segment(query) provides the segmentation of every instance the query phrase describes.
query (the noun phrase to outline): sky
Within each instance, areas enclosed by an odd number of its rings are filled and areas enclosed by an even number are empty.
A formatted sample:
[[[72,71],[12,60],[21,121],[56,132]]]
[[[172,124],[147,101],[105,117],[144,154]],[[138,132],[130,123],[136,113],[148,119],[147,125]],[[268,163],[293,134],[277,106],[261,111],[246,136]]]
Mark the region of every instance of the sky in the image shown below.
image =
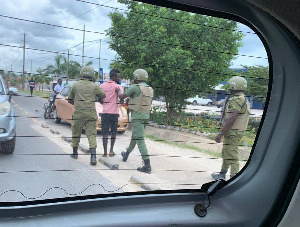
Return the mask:
[[[57,53],[67,54],[67,48],[70,52],[70,60],[75,60],[82,64],[82,52],[83,32],[74,30],[75,29],[83,30],[84,26],[86,31],[94,31],[85,33],[85,40],[84,55],[92,58],[85,58],[84,62],[93,61],[93,67],[97,70],[99,63],[99,51],[100,53],[100,66],[106,74],[109,72],[109,65],[117,54],[109,48],[108,44],[109,38],[105,35],[105,31],[111,26],[111,22],[108,16],[108,14],[116,9],[123,10],[127,8],[122,4],[117,3],[117,0],[85,0],[88,2],[100,4],[101,6],[75,0],[9,0],[1,4],[0,11],[0,69],[21,73],[23,66],[23,52],[24,32],[25,34],[25,47],[45,51],[40,51],[28,49],[25,52],[25,71],[35,73],[37,68],[44,68],[50,64],[54,64],[54,59]],[[268,64],[266,52],[261,41],[253,31],[240,23],[239,28],[245,35],[242,41],[244,45],[239,50],[239,56],[231,63],[231,68],[241,68],[241,65],[253,66],[258,65],[268,66]],[[18,20],[6,17],[12,17],[26,20],[72,28],[74,29],[59,28],[47,25]]]

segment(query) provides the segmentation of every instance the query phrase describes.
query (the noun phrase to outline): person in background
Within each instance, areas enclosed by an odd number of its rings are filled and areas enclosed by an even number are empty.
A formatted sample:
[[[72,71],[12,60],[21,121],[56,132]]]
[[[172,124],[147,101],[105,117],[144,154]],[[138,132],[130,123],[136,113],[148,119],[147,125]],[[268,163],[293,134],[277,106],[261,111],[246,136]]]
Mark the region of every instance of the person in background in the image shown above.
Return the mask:
[[[53,89],[55,94],[59,94],[63,88],[64,86],[62,84],[62,79],[59,78],[56,85],[55,85],[54,89]]]
[[[34,86],[35,88],[35,82],[33,78],[32,76],[29,82],[30,91],[31,97],[32,97]]]
[[[231,166],[230,173],[230,177],[232,177],[238,173],[239,169],[238,146],[242,138],[243,134],[247,127],[249,121],[250,113],[250,105],[246,96],[244,92],[247,87],[247,82],[244,78],[237,76],[231,78],[228,82],[229,86],[229,90],[230,96],[226,100],[221,117],[221,129],[215,139],[215,141],[219,144],[224,136],[222,152],[222,157],[223,161],[220,173],[213,173],[212,175],[213,179],[218,180],[220,179],[225,180],[227,171]]]
[[[125,152],[123,151],[121,154],[125,163],[134,148],[136,144],[137,144],[143,160],[144,164],[142,167],[137,168],[138,171],[147,173],[151,173],[151,168],[150,161],[147,148],[145,143],[144,136],[144,130],[149,120],[150,116],[150,112],[153,96],[153,90],[146,82],[148,78],[148,73],[143,69],[138,69],[133,72],[134,84],[129,87],[123,95],[119,96],[123,99],[129,96],[129,107],[131,111],[132,120],[133,124],[133,130],[131,139],[130,143]]]
[[[107,157],[107,151],[108,137],[111,133],[111,143],[109,155],[111,157],[115,155],[113,150],[116,138],[117,130],[118,126],[119,110],[119,98],[118,94],[123,94],[123,89],[121,85],[119,85],[120,79],[121,81],[120,71],[116,69],[112,69],[109,74],[110,76],[110,80],[100,85],[100,87],[104,92],[106,96],[103,100],[103,111],[101,115],[101,128],[103,140],[103,144],[104,152],[103,157]]]
[[[81,69],[80,75],[82,78],[80,81],[72,85],[68,95],[68,102],[74,105],[75,110],[72,116],[71,131],[72,129],[72,138],[71,145],[73,148],[73,154],[69,155],[76,160],[78,157],[78,148],[81,136],[82,130],[85,126],[86,137],[87,136],[89,144],[89,149],[91,153],[91,158],[90,165],[97,165],[96,153],[96,149],[97,145],[96,139],[97,131],[96,132],[97,113],[95,107],[95,97],[98,97],[99,103],[105,96],[105,95],[101,88],[92,81],[94,78],[94,68],[86,66]]]

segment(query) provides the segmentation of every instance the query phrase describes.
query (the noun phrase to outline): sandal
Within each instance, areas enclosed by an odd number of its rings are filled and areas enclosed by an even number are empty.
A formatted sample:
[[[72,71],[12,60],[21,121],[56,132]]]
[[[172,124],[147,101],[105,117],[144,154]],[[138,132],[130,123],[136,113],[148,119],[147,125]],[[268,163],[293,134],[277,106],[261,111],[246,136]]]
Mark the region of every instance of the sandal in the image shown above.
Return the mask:
[[[106,157],[107,158],[108,157],[107,154],[103,154],[102,157]]]
[[[115,156],[115,153],[114,152],[110,152],[109,155],[111,157]]]

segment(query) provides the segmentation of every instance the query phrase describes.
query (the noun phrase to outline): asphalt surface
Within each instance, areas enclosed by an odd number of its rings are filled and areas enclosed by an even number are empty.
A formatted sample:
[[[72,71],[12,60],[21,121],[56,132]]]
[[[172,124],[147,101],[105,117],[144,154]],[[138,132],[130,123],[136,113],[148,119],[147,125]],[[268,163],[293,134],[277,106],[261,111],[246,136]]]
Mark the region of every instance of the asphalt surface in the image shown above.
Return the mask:
[[[37,97],[30,97],[26,94],[20,92],[20,95],[12,97],[17,121],[17,134],[16,147],[13,154],[0,156],[0,202],[15,202],[77,196],[99,194],[117,192],[122,192],[122,190],[114,186],[88,164],[71,159],[69,155],[71,148],[70,146],[58,146],[63,143],[60,135],[40,133],[48,129],[43,129],[41,125],[45,120],[43,117],[43,104],[48,100]],[[55,123],[51,119],[46,122],[51,125]]]

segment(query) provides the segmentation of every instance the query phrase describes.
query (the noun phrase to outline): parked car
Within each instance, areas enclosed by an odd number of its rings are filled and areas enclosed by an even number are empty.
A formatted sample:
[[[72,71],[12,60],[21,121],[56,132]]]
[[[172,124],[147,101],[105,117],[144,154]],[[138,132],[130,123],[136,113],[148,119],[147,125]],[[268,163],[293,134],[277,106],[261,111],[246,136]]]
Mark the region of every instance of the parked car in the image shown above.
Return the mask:
[[[14,87],[10,87],[9,90],[10,91],[12,91],[13,95],[18,95],[18,91],[19,93],[18,88]]]
[[[192,104],[195,105],[206,105],[211,106],[212,104],[212,100],[210,99],[208,99],[200,97],[197,95],[196,97],[190,98],[187,99],[187,102]]]
[[[56,108],[53,115],[56,123],[60,123],[62,119],[68,122],[69,123],[71,123],[72,119],[72,115],[74,111],[74,107],[72,104],[68,103],[68,94],[71,87],[72,86],[68,85],[63,88],[63,90],[56,96],[55,105]],[[128,127],[128,116],[127,111],[120,103],[119,108],[119,112],[118,127],[117,131],[120,133],[124,133]],[[101,131],[101,114],[103,110],[103,105],[98,102],[95,102],[95,106],[98,118],[96,126],[97,131]]]
[[[4,153],[6,154],[13,153],[15,148],[16,138],[16,119],[15,117],[13,105],[11,103],[11,97],[13,93],[12,91],[7,91],[1,74],[0,75],[0,153]]]
[[[223,107],[221,106],[225,103],[225,99],[222,99],[217,101],[213,104],[216,105],[218,108]]]

